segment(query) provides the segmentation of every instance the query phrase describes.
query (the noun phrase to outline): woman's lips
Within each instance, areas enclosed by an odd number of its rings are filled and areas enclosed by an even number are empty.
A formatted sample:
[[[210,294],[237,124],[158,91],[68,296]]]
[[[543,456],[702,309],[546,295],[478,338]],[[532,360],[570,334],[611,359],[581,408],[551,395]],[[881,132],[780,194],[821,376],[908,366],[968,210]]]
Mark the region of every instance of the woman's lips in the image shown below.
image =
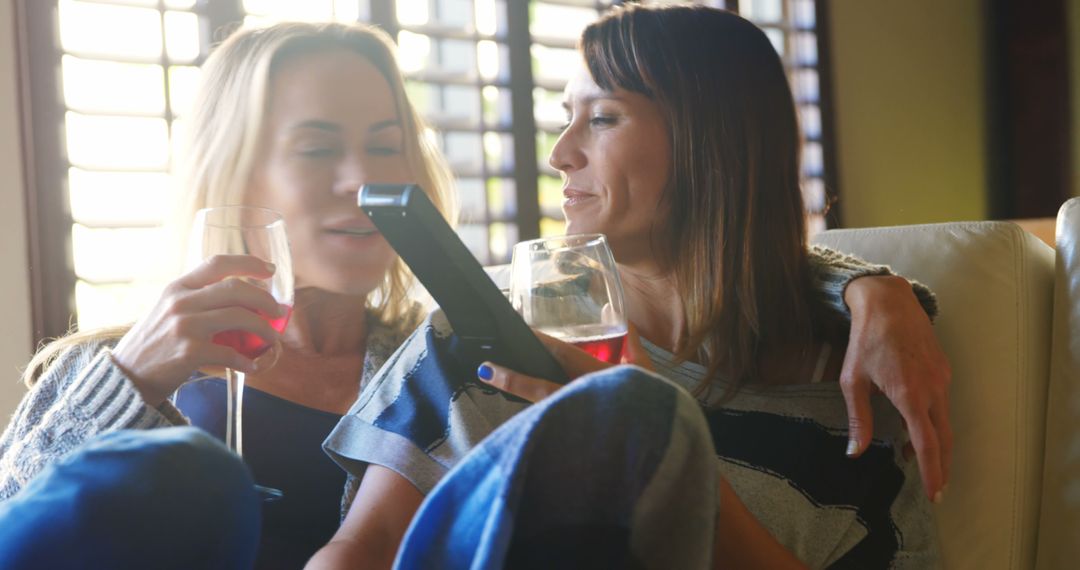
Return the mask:
[[[564,198],[563,205],[565,207],[572,207],[583,203],[591,199],[596,198],[596,195],[572,188],[564,188],[563,191]]]
[[[323,226],[323,231],[328,234],[349,237],[355,237],[359,238],[368,237],[379,233],[378,229],[375,227],[369,219],[352,216],[344,218],[340,218],[330,221]]]
[[[380,232],[368,222],[360,224],[336,224],[323,227],[323,234],[328,241],[340,247],[351,248],[366,248],[375,243],[381,236]]]
[[[344,228],[327,228],[324,232],[334,235],[339,235],[353,237],[367,237],[378,234],[379,232],[375,227],[358,227],[354,228],[346,227]]]

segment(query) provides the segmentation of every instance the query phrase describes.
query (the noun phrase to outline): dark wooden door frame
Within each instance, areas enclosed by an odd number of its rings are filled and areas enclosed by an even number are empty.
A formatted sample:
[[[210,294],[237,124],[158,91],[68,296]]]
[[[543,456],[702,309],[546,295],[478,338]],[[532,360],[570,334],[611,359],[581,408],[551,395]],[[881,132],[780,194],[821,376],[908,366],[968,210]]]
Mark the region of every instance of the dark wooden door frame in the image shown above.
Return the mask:
[[[823,173],[826,195],[826,221],[829,228],[841,228],[842,214],[841,191],[840,187],[838,147],[835,114],[836,116],[832,62],[830,11],[831,0],[815,0],[815,31],[818,51],[817,66],[819,81],[819,99],[818,103],[821,115],[821,141],[824,158]]]
[[[1073,195],[1072,184],[1071,113],[1077,111],[1070,108],[1067,8],[1065,0],[990,0],[986,5],[986,59],[988,183],[989,217],[1000,219],[1052,217],[1065,200]]]
[[[35,346],[45,339],[62,335],[68,331],[73,313],[75,277],[71,253],[71,235],[72,219],[69,205],[66,173],[57,163],[67,163],[64,133],[64,106],[61,100],[57,4],[55,0],[14,0],[16,48],[24,186],[26,201],[27,239],[30,284],[32,336]]]

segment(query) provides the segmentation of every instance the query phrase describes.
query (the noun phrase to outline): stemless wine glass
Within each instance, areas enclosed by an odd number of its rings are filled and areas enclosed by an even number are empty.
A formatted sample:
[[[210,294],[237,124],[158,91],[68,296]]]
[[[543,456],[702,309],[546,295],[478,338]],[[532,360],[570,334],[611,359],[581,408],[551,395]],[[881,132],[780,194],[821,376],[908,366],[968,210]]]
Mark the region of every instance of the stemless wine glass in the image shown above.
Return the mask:
[[[292,263],[282,216],[277,212],[269,209],[244,206],[224,206],[198,210],[192,228],[188,263],[189,268],[216,254],[241,254],[252,255],[275,265],[276,270],[270,278],[235,277],[264,288],[286,309],[284,317],[261,316],[278,332],[283,331],[291,315],[294,298]],[[243,372],[226,368],[225,372],[227,389],[226,432],[226,444],[240,457],[243,452],[242,423],[243,395],[245,376]],[[231,347],[248,358],[266,360],[269,366],[276,360],[280,348],[249,332],[238,330],[227,330],[213,335],[212,341],[217,344]],[[257,485],[260,495],[266,500],[273,500],[283,497],[280,490]]]
[[[512,305],[531,327],[551,336],[578,346],[599,359],[614,364],[620,361],[627,331],[622,287],[613,257],[605,237],[601,234],[583,234],[536,239],[516,244],[513,249],[509,297]]]

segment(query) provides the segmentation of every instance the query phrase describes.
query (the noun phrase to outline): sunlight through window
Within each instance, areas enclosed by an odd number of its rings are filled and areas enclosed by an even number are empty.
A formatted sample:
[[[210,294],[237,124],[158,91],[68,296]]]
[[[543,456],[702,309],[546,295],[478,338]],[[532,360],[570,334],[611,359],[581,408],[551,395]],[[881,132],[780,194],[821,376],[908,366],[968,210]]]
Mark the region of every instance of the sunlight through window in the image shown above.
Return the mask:
[[[159,118],[88,115],[68,111],[66,115],[68,156],[73,165],[104,169],[122,169],[127,168],[153,170],[163,170],[169,166],[169,136],[166,122]]]
[[[161,14],[157,10],[134,7],[67,0],[60,0],[59,5],[60,33],[61,45],[66,52],[79,55],[110,56],[147,60],[160,58],[162,48]]]
[[[128,321],[148,307],[139,300],[155,298],[160,285],[151,280],[164,244],[161,226],[170,202],[171,145],[179,120],[170,125],[167,118],[182,115],[190,108],[199,72],[197,65],[206,43],[194,0],[167,0],[162,11],[157,0],[130,0],[106,3],[72,0],[60,0],[57,13],[62,53],[59,59],[63,100],[67,111],[64,116],[69,206],[73,221],[71,250],[77,283],[75,295],[80,327],[94,327]]]
[[[585,27],[597,18],[598,13],[595,8],[569,6],[539,2],[533,2],[533,19],[530,23],[530,30],[533,35],[542,38],[557,38],[575,41]]]
[[[398,23],[404,26],[421,26],[427,24],[429,20],[429,9],[428,0],[398,0],[396,3],[396,11]]]
[[[358,0],[334,0],[333,4],[334,20],[341,22],[354,22],[370,18],[362,9],[361,4]]]
[[[491,36],[495,34],[497,30],[498,16],[496,8],[496,4],[494,0],[475,0],[474,5],[475,28],[478,34],[486,36]]]
[[[427,65],[431,49],[431,42],[428,36],[403,31],[398,34],[398,54],[399,66],[404,73],[414,73],[424,69]]]
[[[493,41],[484,40],[477,42],[477,66],[480,76],[484,79],[489,80],[494,79],[500,75],[500,56],[498,44]]]
[[[166,35],[166,50],[170,59],[177,62],[190,62],[196,60],[200,53],[198,16],[192,13],[171,11],[165,13],[164,20]]]
[[[379,26],[397,33],[397,52],[410,100],[431,126],[423,136],[442,149],[455,174],[462,213],[459,234],[482,263],[505,263],[524,223],[546,235],[563,233],[561,180],[546,160],[565,120],[561,89],[581,63],[575,45],[581,30],[612,4],[611,0],[248,0],[228,4],[240,11],[217,23],[218,0],[58,0],[56,14],[60,52],[57,59],[64,118],[59,166],[67,173],[67,194],[73,222],[71,252],[78,282],[75,294],[80,326],[92,327],[134,319],[156,297],[159,284],[149,279],[154,259],[163,257],[163,227],[173,195],[169,167],[176,162],[174,142],[183,136],[184,119],[191,110],[203,60],[222,29],[237,21],[254,28],[288,20],[361,22],[382,17]],[[820,212],[828,202],[823,177],[826,161],[821,110],[814,0],[729,0],[725,3],[762,26],[788,68],[807,142],[803,150],[804,195],[809,210]],[[514,162],[525,141],[536,146],[536,195],[522,172],[535,172]],[[512,49],[531,64],[532,83],[523,86],[510,71]],[[516,23],[529,31],[525,38],[508,36],[512,14],[527,20]],[[518,117],[523,89],[531,94],[532,116]],[[531,217],[517,200],[538,200],[539,220]],[[811,228],[825,226],[819,215],[811,220]],[[721,0],[702,0],[696,3],[719,5]]]
[[[259,17],[260,21],[266,22],[275,21],[326,21],[334,19],[335,3],[331,0],[243,0],[243,8],[249,14]]]
[[[160,65],[119,62],[78,58],[68,55],[63,55],[61,62],[64,97],[69,108],[81,111],[107,113],[126,113],[159,115],[165,111],[165,97],[162,89],[164,74]]]

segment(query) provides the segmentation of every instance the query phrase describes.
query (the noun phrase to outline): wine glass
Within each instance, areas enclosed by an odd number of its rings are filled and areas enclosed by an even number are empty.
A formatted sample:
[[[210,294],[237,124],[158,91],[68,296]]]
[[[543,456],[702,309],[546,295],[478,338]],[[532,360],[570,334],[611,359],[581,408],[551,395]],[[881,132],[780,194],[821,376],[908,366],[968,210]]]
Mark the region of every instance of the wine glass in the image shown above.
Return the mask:
[[[575,345],[601,360],[614,364],[620,361],[627,332],[623,292],[618,272],[605,236],[601,234],[582,234],[535,239],[516,244],[513,249],[509,296],[512,305],[530,326],[548,335]]]
[[[239,254],[252,255],[275,265],[276,270],[270,278],[236,277],[265,289],[286,309],[284,316],[274,317],[259,314],[276,330],[282,333],[291,315],[294,296],[292,264],[282,215],[270,209],[245,206],[223,206],[199,210],[195,215],[191,236],[188,265],[193,266],[214,255],[221,254]],[[225,368],[227,390],[226,429],[225,443],[240,457],[243,453],[242,418],[245,372]],[[238,330],[227,330],[215,334],[211,340],[216,344],[230,347],[248,358],[261,360],[260,364],[272,365],[278,355],[279,347],[250,332]],[[281,490],[256,485],[257,490],[266,501],[282,498]]]

